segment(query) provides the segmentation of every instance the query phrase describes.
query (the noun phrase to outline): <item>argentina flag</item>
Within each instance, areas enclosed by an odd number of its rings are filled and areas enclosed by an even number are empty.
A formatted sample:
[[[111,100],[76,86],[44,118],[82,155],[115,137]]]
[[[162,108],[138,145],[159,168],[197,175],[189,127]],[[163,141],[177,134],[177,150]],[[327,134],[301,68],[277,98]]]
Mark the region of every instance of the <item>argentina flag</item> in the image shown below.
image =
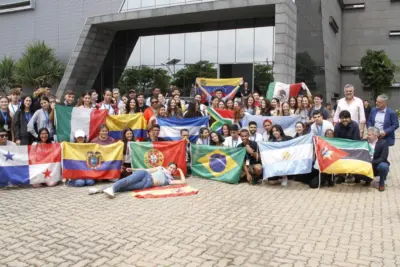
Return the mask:
[[[198,140],[199,132],[200,128],[209,126],[208,117],[198,117],[196,118],[157,118],[157,121],[160,126],[160,132],[159,136],[167,140],[174,141],[181,140],[180,130],[187,129],[189,132],[190,137],[189,138],[190,142],[194,143]]]
[[[263,178],[266,179],[273,177],[280,176],[304,174],[312,172],[313,152],[313,139],[312,134],[308,134],[288,141],[280,142],[258,142],[258,144],[260,151],[263,168]]]

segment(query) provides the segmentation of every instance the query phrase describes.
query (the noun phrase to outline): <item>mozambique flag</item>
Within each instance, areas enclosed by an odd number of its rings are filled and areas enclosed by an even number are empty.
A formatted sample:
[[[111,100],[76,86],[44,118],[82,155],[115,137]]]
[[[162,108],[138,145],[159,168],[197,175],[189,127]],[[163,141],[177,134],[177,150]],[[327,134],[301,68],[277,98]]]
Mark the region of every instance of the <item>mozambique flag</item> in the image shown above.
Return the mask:
[[[109,135],[115,139],[120,140],[122,139],[122,133],[124,129],[129,128],[133,130],[134,136],[136,140],[142,140],[146,138],[147,132],[147,123],[141,112],[136,114],[130,114],[112,115],[108,115],[106,119],[106,124],[109,129]]]
[[[210,126],[211,131],[217,131],[221,129],[224,124],[227,124],[232,125],[234,116],[234,112],[231,110],[216,109],[208,107],[207,106],[207,110],[208,114],[212,116],[213,119],[214,117],[215,122]]]
[[[110,145],[102,146],[97,144],[85,143],[72,143],[62,142],[63,170],[62,174],[63,178],[70,179],[116,179],[120,178],[123,159],[123,151],[124,145],[121,141]]]
[[[246,153],[245,148],[241,147],[231,148],[191,144],[192,164],[192,173],[194,176],[198,176],[202,178],[215,180],[235,184],[239,182],[241,170],[244,162],[244,158]]]
[[[183,141],[173,141],[151,142],[130,142],[131,155],[132,163],[132,168],[138,168],[145,169],[152,168],[160,166],[167,167],[169,163],[174,162],[178,165],[178,168],[182,169],[183,173],[186,174],[186,141],[182,140]]]
[[[319,167],[321,172],[331,174],[344,174],[344,173],[364,175],[373,179],[374,176],[371,161],[372,147],[365,141],[359,141],[336,138],[332,138],[314,137],[314,140],[316,148],[316,153]]]

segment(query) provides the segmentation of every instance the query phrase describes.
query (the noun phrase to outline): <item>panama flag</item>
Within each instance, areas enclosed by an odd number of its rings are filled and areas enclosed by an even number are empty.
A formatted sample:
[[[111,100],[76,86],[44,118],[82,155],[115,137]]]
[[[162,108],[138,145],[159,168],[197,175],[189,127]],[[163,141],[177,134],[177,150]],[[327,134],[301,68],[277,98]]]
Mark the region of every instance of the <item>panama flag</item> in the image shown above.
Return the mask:
[[[211,131],[219,131],[225,123],[226,124],[232,125],[234,116],[234,112],[231,110],[226,110],[214,108],[207,107],[207,111],[209,115],[211,115],[212,119],[213,117],[215,121],[210,127]]]
[[[106,118],[106,124],[109,129],[109,135],[115,139],[120,140],[122,139],[122,133],[124,129],[128,128],[133,130],[134,136],[136,140],[143,140],[147,135],[147,123],[141,112],[136,114],[131,114],[109,115]]]
[[[274,83],[270,83],[268,89],[267,93],[267,97],[270,101],[273,97],[279,99],[281,103],[286,102],[288,102],[290,96],[291,97],[297,97],[299,94],[307,96],[311,96],[311,93],[309,89],[305,83],[287,84],[286,84],[279,82],[272,82]]]
[[[58,142],[74,142],[74,134],[76,130],[80,129],[84,131],[89,141],[93,139],[98,136],[99,126],[104,123],[108,114],[108,110],[93,109],[89,109],[78,107],[72,107],[66,106],[56,105],[55,112],[56,110],[55,116],[57,139]]]
[[[180,130],[187,129],[189,132],[190,137],[189,138],[190,142],[194,143],[197,141],[200,129],[200,128],[204,127],[208,127],[208,117],[199,117],[195,118],[158,118],[157,120],[160,127],[160,132],[159,136],[166,140],[173,141],[181,140]]]
[[[295,133],[295,126],[297,122],[301,121],[301,116],[297,115],[287,116],[269,116],[253,115],[245,114],[245,115],[242,120],[242,124],[244,129],[248,129],[248,126],[249,122],[254,121],[257,123],[257,132],[261,133],[262,135],[265,131],[263,124],[265,120],[271,120],[273,125],[277,124],[281,126],[287,136],[293,136]]]
[[[132,163],[132,168],[138,168],[145,169],[152,168],[160,166],[167,167],[169,163],[174,162],[180,167],[185,175],[186,173],[186,141],[183,140],[179,141],[172,141],[150,142],[130,142],[131,155]]]
[[[60,144],[37,144],[39,145],[23,146],[0,146],[0,186],[39,184],[49,182],[57,182],[61,180],[61,167],[60,163],[61,159],[61,149]]]
[[[239,183],[240,175],[246,153],[245,147],[228,148],[204,145],[197,145],[191,144],[192,164],[192,175],[202,178],[220,181],[235,184]]]
[[[293,175],[309,173],[312,171],[313,153],[313,139],[312,134],[308,134],[288,141],[280,142],[258,142],[258,144],[260,151],[263,168],[264,179],[279,176]]]

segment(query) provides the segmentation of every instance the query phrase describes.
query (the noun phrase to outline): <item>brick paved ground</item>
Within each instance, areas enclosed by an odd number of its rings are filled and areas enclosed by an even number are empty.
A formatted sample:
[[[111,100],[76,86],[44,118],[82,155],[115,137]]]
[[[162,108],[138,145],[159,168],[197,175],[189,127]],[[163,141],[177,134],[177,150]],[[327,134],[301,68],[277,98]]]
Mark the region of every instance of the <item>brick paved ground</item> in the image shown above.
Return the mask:
[[[71,188],[63,187],[31,189],[0,189],[0,266],[400,266],[400,166],[400,138],[397,147],[391,149],[392,166],[388,189],[382,193],[375,189],[360,186],[338,185],[333,188],[325,188],[313,191],[303,184],[293,183],[287,188],[268,186],[231,185],[193,178],[188,182],[201,190],[198,196],[151,200],[133,199],[129,193],[120,194],[115,200],[109,200],[103,195],[87,196],[87,188]]]

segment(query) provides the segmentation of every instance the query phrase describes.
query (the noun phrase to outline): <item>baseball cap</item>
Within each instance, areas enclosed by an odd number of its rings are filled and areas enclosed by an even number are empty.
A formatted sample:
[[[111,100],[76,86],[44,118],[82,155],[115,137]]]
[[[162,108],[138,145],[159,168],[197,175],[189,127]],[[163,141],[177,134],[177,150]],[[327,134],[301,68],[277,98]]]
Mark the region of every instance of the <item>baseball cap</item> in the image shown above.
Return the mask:
[[[134,94],[136,92],[135,89],[131,89],[130,88],[129,93],[133,92]]]
[[[77,129],[79,130],[76,130],[75,134],[75,138],[81,137],[85,137],[85,132],[83,130]]]

